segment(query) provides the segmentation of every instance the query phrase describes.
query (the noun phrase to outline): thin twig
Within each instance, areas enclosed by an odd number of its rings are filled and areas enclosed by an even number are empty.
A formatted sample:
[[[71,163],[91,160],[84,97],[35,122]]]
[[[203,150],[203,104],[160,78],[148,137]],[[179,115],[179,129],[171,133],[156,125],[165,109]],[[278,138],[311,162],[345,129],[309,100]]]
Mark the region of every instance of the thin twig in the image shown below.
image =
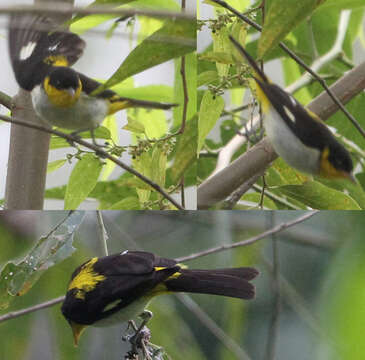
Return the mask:
[[[180,181],[180,186],[181,200],[181,204],[185,209],[185,189],[184,176],[183,176]]]
[[[148,178],[131,167],[127,165],[118,159],[102,149],[98,146],[87,142],[77,137],[61,132],[57,130],[44,127],[36,124],[30,123],[17,119],[1,115],[0,114],[0,119],[7,122],[17,124],[48,133],[56,135],[71,142],[77,143],[83,146],[92,150],[97,154],[103,158],[107,158],[125,170],[131,173],[146,183],[158,192],[180,210],[184,210],[184,208],[179,204],[167,193],[157,184],[152,181]]]
[[[212,248],[196,253],[183,257],[175,259],[178,262],[183,262],[188,261],[211,254],[226,250],[232,249],[238,247],[250,245],[255,242],[273,234],[278,233],[284,230],[297,224],[305,221],[320,212],[316,210],[304,214],[291,221],[280,224],[251,238],[231,244],[223,245]]]
[[[319,319],[313,315],[313,312],[309,310],[309,307],[305,300],[298,292],[295,288],[285,277],[280,274],[279,278],[280,280],[280,286],[283,300],[292,308],[309,328],[317,335],[322,339],[326,341],[334,349],[340,351],[337,341],[329,336],[327,331],[321,327]],[[267,258],[263,257],[263,264],[271,273],[273,270],[273,265],[269,262]]]
[[[263,172],[256,174],[247,181],[242,184],[238,189],[234,191],[231,195],[223,204],[223,209],[226,210],[232,210],[237,203],[241,198],[254,184],[258,179],[262,176]]]
[[[215,337],[225,345],[227,349],[233,353],[237,359],[246,360],[250,360],[249,355],[230,337],[218,326],[206,312],[202,310],[198,304],[189,296],[184,294],[177,294],[177,297],[197,318]]]
[[[341,12],[341,13],[338,25],[338,29],[336,38],[333,45],[329,51],[322,56],[316,59],[310,66],[311,69],[316,72],[320,70],[326,64],[333,60],[341,54],[345,38],[350,20],[351,10],[345,10]],[[296,92],[300,88],[308,84],[313,79],[307,71],[298,79],[287,87],[286,91],[292,93]]]
[[[279,45],[284,51],[300,65],[316,79],[322,86],[334,102],[342,111],[355,127],[359,131],[364,138],[365,136],[365,132],[360,125],[356,120],[346,109],[337,97],[329,88],[324,80],[314,71],[308,66],[291,50],[282,42],[280,42]],[[253,21],[249,18],[241,14],[235,9],[228,5],[225,1],[219,0],[211,0],[220,5],[233,13],[238,17],[259,31],[262,31],[262,27]]]
[[[146,16],[156,18],[185,19],[194,20],[196,19],[195,14],[191,14],[184,12],[175,12],[159,10],[124,8],[117,8],[110,6],[75,7],[72,7],[66,4],[52,2],[51,4],[41,3],[33,5],[5,6],[0,6],[0,14],[21,14],[28,13],[32,14],[69,15],[75,14],[82,15],[87,15],[100,14],[122,16]]]
[[[109,238],[106,229],[104,225],[103,217],[102,216],[102,212],[99,210],[96,211],[96,212],[98,224],[99,224],[99,231],[100,233],[103,246],[103,251],[105,256],[108,256],[108,247],[107,242]]]
[[[285,199],[273,193],[266,189],[265,192],[265,196],[287,207],[292,210],[301,210],[303,209],[297,206],[296,206]],[[252,187],[256,191],[261,193],[262,191],[262,187],[256,184],[253,184]]]
[[[32,312],[45,308],[49,307],[64,301],[65,297],[66,296],[62,296],[57,298],[26,308],[18,311],[10,312],[4,315],[0,316],[0,323],[14,318],[19,317]]]

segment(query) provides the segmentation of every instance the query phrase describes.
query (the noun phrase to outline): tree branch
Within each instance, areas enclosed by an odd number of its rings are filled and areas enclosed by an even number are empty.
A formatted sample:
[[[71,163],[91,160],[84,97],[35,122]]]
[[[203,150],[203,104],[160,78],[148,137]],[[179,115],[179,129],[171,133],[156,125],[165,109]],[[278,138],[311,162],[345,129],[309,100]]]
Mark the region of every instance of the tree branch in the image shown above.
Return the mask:
[[[10,312],[4,315],[0,316],[0,323],[14,318],[19,317],[32,312],[40,310],[44,308],[50,307],[56,304],[64,301],[65,297],[66,296],[62,296],[57,298],[26,308],[18,311]]]
[[[263,171],[278,157],[268,139],[264,138],[245,153],[239,157],[228,166],[206,180],[198,188],[198,209],[206,209],[224,199],[243,183],[247,181],[256,174]],[[345,104],[362,91],[365,87],[365,61],[348,72],[331,86],[331,90]],[[319,96],[314,99],[308,106],[310,110],[319,116],[322,120],[326,120],[338,110],[337,106],[326,92],[322,92]]]
[[[152,181],[148,178],[131,167],[127,165],[118,159],[102,149],[96,145],[87,142],[77,137],[49,128],[44,127],[39,125],[30,123],[20,120],[1,115],[0,114],[0,119],[7,122],[19,125],[29,128],[41,131],[47,133],[56,135],[67,140],[67,141],[77,143],[83,146],[92,150],[103,158],[107,158],[125,170],[131,173],[146,183],[158,192],[165,198],[169,201],[177,208],[180,210],[184,210],[184,208],[179,204],[167,193],[157,184]]]
[[[257,241],[274,234],[276,234],[286,229],[305,221],[320,212],[317,210],[315,211],[307,212],[303,215],[298,217],[291,221],[282,223],[274,227],[255,236],[248,239],[231,244],[218,246],[213,248],[208,249],[197,253],[175,259],[178,262],[183,262],[192,260],[201,257],[226,250],[231,249],[238,247],[250,245]]]

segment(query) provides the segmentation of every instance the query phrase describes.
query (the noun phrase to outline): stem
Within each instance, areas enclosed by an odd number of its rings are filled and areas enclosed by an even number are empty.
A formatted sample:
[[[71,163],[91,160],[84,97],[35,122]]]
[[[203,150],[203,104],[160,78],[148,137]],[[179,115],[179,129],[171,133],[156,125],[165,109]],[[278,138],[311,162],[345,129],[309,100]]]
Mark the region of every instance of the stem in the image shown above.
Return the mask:
[[[317,210],[315,211],[308,212],[303,215],[298,217],[292,221],[280,224],[251,238],[228,245],[224,245],[212,248],[193,254],[183,257],[175,259],[178,262],[183,262],[192,260],[201,257],[208,255],[226,250],[232,249],[238,247],[250,245],[255,242],[269,236],[280,232],[299,223],[303,222],[320,212]]]

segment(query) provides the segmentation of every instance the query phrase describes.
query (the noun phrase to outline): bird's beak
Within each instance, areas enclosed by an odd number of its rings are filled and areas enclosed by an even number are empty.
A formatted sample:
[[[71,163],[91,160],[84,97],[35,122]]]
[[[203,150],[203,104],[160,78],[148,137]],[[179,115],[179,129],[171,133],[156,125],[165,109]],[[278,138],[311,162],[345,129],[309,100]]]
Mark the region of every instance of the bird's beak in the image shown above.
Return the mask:
[[[87,325],[78,324],[74,322],[70,321],[70,325],[72,329],[73,332],[74,342],[75,347],[79,346],[78,345],[79,339],[81,335],[85,329]]]

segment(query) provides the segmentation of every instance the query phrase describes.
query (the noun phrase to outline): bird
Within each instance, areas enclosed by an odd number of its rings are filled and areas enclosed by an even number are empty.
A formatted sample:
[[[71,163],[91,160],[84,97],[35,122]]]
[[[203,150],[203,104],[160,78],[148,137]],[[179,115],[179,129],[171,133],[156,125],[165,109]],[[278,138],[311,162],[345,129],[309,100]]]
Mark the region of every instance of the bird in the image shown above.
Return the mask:
[[[255,88],[257,96],[260,102],[264,119],[263,123],[267,135],[276,153],[280,156],[292,167],[304,173],[330,179],[347,179],[356,182],[352,173],[353,167],[351,156],[345,148],[335,137],[323,121],[314,113],[304,108],[293,96],[271,81],[257,65],[255,61],[236,39],[230,36],[230,40],[253,69],[253,78],[256,84]]]
[[[92,131],[99,126],[105,117],[123,109],[137,107],[168,110],[177,104],[172,104],[132,99],[120,96],[112,90],[105,90],[94,96],[93,92],[102,84],[70,67],[82,56],[86,43],[77,34],[58,28],[50,18],[44,15],[20,14],[10,16],[8,42],[10,58],[15,77],[20,87],[31,93],[32,104],[36,113],[46,124],[66,129],[74,130],[74,134],[88,130]]]
[[[255,268],[247,267],[202,270],[198,269],[190,269],[172,259],[163,258],[149,252],[126,250],[120,253],[101,257],[94,257],[77,267],[71,277],[61,309],[62,313],[72,328],[75,347],[77,346],[81,335],[87,326],[103,327],[130,320],[143,313],[152,298],[158,295],[182,292],[217,295],[249,300],[255,297],[255,287],[249,281],[255,278],[259,273]]]

